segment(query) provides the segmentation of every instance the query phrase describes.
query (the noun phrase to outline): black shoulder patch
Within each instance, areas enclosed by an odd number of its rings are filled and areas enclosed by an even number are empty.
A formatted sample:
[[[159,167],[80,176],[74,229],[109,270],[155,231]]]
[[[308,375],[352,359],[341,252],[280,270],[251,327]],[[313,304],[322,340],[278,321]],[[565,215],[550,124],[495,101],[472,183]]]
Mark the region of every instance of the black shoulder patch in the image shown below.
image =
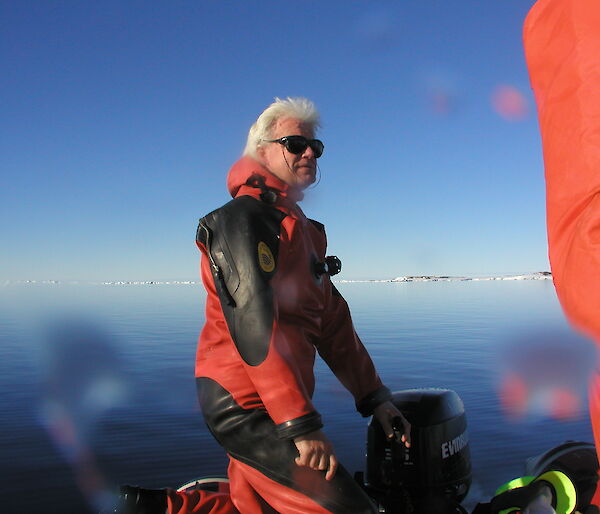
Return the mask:
[[[332,292],[333,296],[340,297],[338,298],[343,298],[341,294],[338,289],[337,289],[333,283],[331,284],[332,288]]]
[[[197,236],[207,249],[213,270],[214,282],[223,281],[225,288],[217,287],[228,328],[242,358],[249,364],[255,366],[261,363],[267,356],[273,325],[273,299],[270,280],[276,271],[279,246],[280,225],[286,215],[277,209],[250,196],[243,196],[235,199],[200,220]]]
[[[320,232],[325,233],[325,228],[323,224],[315,220],[308,218],[308,219]]]

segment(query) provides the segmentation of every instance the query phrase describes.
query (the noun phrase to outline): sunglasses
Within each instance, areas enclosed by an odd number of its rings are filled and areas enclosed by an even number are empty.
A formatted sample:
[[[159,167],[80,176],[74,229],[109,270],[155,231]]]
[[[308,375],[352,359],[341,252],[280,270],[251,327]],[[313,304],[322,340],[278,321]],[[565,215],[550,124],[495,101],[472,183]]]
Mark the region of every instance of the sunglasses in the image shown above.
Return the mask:
[[[278,139],[270,140],[264,140],[267,142],[278,143],[284,146],[291,154],[300,154],[304,152],[309,145],[317,159],[323,154],[324,148],[323,142],[317,139],[307,139],[303,136],[297,135],[292,135],[290,136],[285,136]]]

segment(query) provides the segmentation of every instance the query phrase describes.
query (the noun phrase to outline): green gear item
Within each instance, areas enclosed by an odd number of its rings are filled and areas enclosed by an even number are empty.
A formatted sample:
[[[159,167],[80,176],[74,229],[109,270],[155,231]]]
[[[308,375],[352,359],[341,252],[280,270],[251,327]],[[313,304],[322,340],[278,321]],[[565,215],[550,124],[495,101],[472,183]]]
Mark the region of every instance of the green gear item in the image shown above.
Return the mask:
[[[506,496],[506,500],[512,496],[514,500],[520,499],[524,500],[528,498],[527,494],[519,495],[517,489],[526,488],[534,483],[540,482],[544,482],[549,485],[552,490],[555,505],[553,505],[557,514],[571,514],[575,508],[576,504],[576,493],[574,485],[568,477],[563,473],[559,471],[548,471],[537,477],[529,476],[520,477],[512,480],[504,484],[497,489],[493,500],[500,500],[501,495]],[[508,514],[518,512],[527,505],[510,506],[498,511],[498,514]],[[527,493],[524,490],[520,492]]]
[[[504,484],[498,488],[495,492],[494,496],[497,496],[501,494],[506,491],[526,486],[530,484],[535,478],[534,476],[524,476],[512,480]]]

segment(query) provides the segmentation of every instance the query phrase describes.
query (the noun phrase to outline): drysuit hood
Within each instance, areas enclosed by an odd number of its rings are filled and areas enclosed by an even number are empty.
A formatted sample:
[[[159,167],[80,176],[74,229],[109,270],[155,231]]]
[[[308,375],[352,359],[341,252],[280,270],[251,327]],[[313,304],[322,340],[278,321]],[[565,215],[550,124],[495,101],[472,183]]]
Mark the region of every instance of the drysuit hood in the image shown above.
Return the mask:
[[[264,188],[274,192],[278,198],[282,199],[286,198],[294,203],[303,199],[303,193],[290,188],[290,186],[268,171],[258,162],[254,159],[248,156],[244,156],[237,161],[231,168],[227,177],[227,188],[232,197],[235,197],[246,194],[256,195],[251,193],[248,189],[249,187],[262,193]]]

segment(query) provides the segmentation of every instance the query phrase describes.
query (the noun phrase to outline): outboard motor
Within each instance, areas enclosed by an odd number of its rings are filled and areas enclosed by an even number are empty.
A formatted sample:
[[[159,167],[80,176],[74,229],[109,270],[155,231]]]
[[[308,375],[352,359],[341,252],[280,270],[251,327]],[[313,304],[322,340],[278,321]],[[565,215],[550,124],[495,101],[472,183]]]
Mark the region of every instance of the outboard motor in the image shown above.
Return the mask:
[[[367,462],[363,485],[368,494],[379,503],[380,512],[392,513],[437,514],[463,513],[467,511],[459,505],[467,494],[471,483],[471,463],[466,418],[462,401],[454,391],[443,389],[414,389],[394,393],[392,401],[411,424],[411,448],[407,449],[399,440],[388,441],[377,419],[373,417],[368,427],[367,448]],[[357,476],[360,482],[362,477]]]

